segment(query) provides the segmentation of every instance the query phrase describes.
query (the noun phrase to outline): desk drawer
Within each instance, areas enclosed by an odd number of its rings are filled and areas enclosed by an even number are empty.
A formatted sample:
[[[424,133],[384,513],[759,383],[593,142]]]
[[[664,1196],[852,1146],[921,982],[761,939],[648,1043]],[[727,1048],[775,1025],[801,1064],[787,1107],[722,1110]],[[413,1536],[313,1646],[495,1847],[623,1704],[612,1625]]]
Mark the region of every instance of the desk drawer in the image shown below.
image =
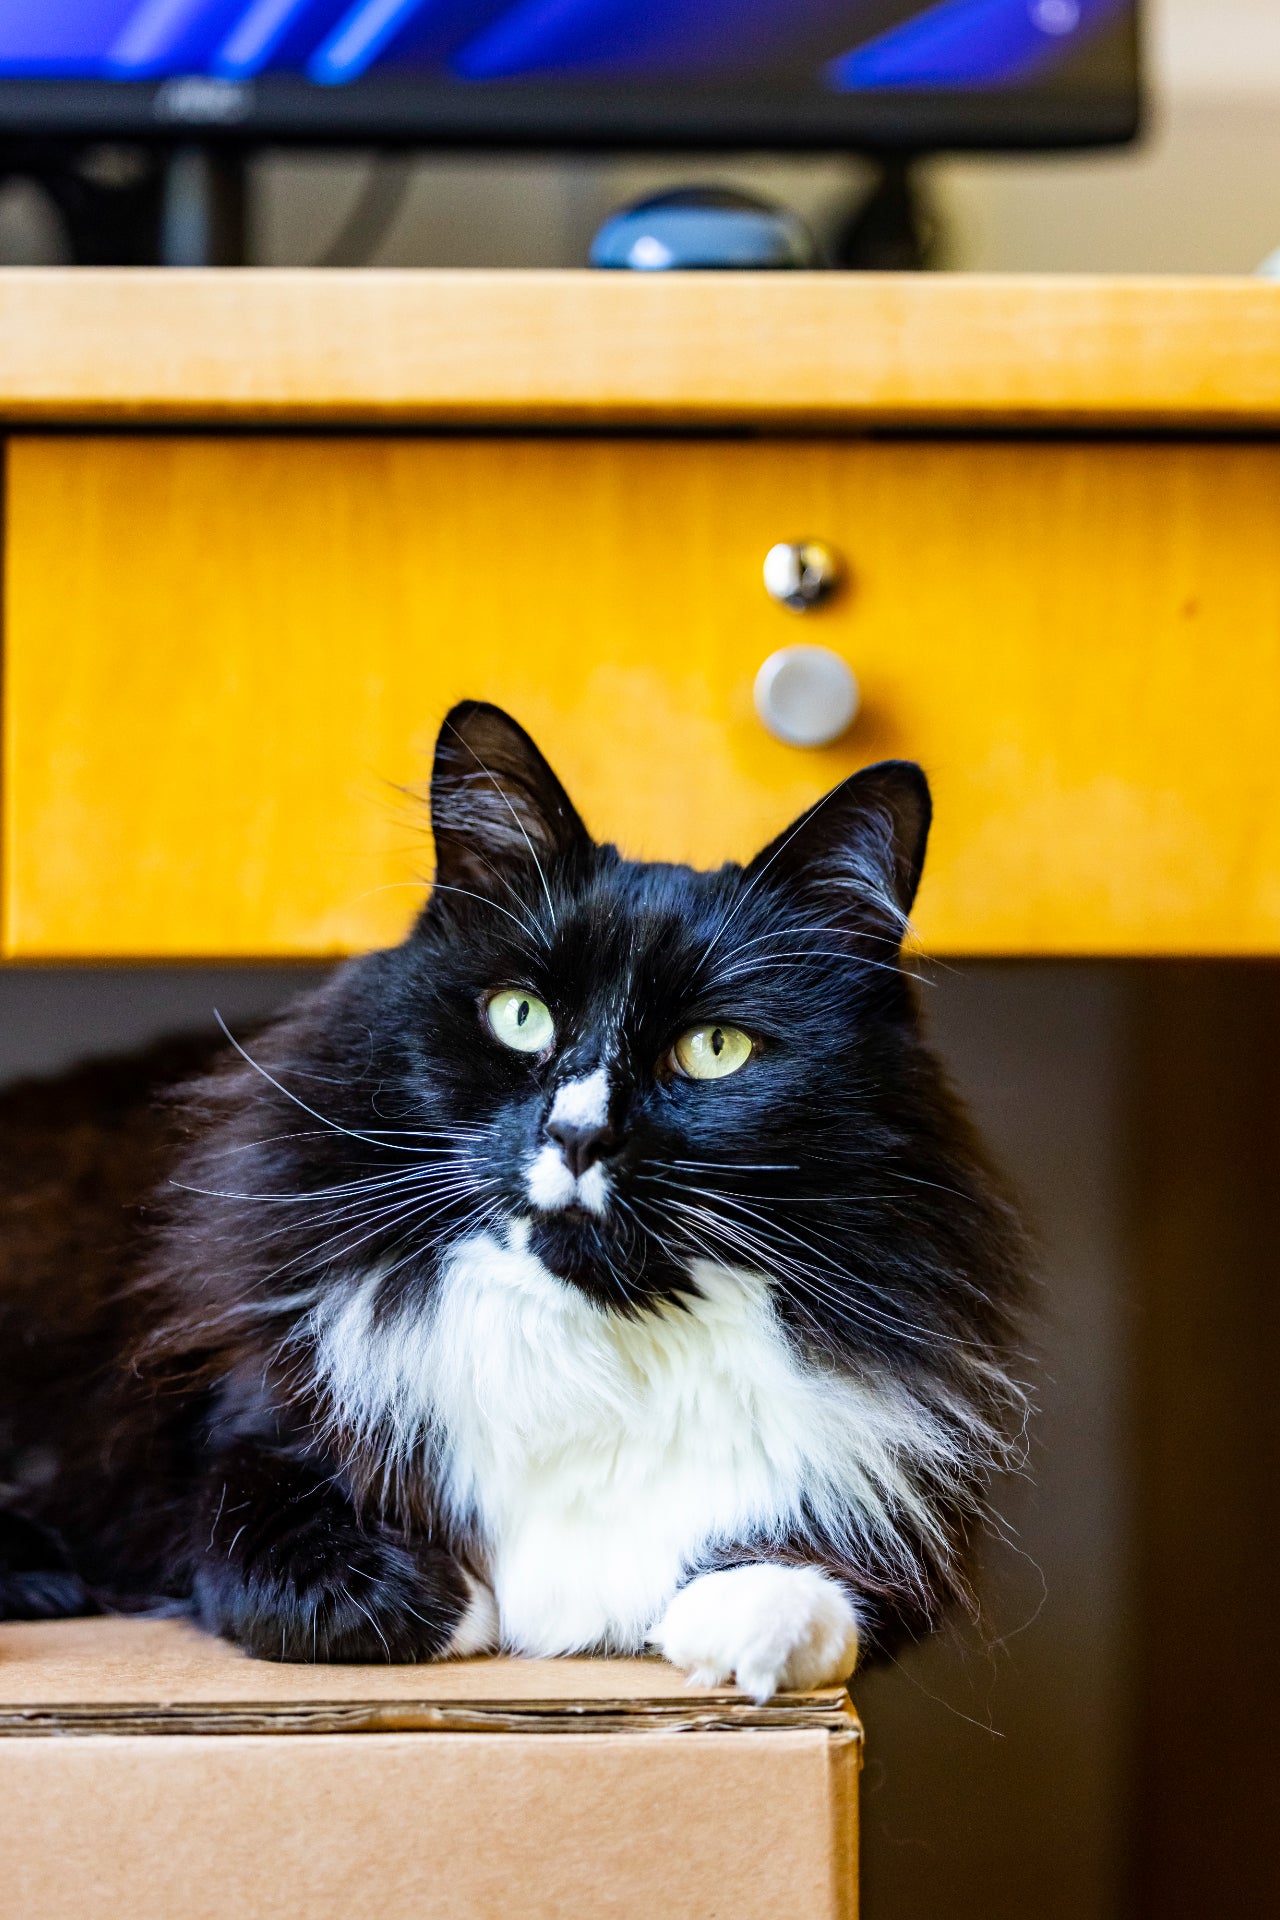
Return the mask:
[[[641,853],[709,861],[746,854],[836,778],[885,754],[920,757],[934,781],[939,823],[917,915],[925,944],[942,953],[1280,951],[1280,447],[1249,444],[84,436],[12,440],[7,457],[3,948],[11,958],[331,954],[396,937],[431,859],[419,816],[400,790],[422,781],[438,716],[455,697],[478,694],[507,704],[545,746],[595,831]],[[848,657],[863,687],[863,711],[845,740],[822,752],[788,748],[766,736],[752,710],[752,676],[769,651],[796,640],[822,641]],[[850,562],[852,587],[816,614],[791,614],[763,593],[760,562],[771,543],[809,533],[833,541]]]

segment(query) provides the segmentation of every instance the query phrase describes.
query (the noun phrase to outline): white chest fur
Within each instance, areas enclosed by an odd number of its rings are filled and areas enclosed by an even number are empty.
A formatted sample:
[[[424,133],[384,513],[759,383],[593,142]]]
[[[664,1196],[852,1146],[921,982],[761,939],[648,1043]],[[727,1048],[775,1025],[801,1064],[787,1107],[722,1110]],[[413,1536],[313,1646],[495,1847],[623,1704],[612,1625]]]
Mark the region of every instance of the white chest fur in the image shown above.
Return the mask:
[[[918,1407],[892,1394],[821,1371],[799,1359],[778,1326],[763,1278],[706,1265],[695,1270],[702,1299],[630,1320],[601,1312],[523,1249],[485,1236],[466,1242],[452,1256],[427,1317],[372,1327],[373,1275],[351,1294],[320,1334],[322,1362],[338,1416],[367,1430],[381,1428],[401,1455],[427,1447],[456,1514],[478,1526],[500,1612],[504,1645],[539,1656],[585,1648],[637,1650],[690,1568],[714,1545],[780,1537],[799,1524],[804,1501],[838,1529],[890,1535],[889,1507],[912,1496],[911,1455],[930,1450]]]

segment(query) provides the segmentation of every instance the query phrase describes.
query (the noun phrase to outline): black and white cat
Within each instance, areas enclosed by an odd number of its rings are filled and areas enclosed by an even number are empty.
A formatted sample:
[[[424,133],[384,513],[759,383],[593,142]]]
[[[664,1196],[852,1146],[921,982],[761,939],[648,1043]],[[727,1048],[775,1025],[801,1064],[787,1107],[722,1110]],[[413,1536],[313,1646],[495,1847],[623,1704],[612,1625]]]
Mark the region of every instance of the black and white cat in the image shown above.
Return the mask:
[[[703,1682],[733,1681],[755,1697],[844,1678],[858,1661],[926,1628],[964,1587],[964,1553],[991,1472],[1006,1456],[1021,1400],[1008,1371],[1024,1259],[1019,1231],[925,1045],[898,950],[923,861],[931,803],[919,768],[887,762],[845,780],[750,863],[709,872],[630,861],[591,840],[555,776],[522,729],[495,707],[466,702],[443,725],[432,783],[437,883],[405,943],[352,962],[244,1047],[235,1041],[168,1105],[149,1092],[184,1063],[92,1071],[0,1102],[0,1614],[15,1616],[177,1603],[255,1653],[284,1659],[413,1660],[502,1648],[532,1654],[656,1647]]]

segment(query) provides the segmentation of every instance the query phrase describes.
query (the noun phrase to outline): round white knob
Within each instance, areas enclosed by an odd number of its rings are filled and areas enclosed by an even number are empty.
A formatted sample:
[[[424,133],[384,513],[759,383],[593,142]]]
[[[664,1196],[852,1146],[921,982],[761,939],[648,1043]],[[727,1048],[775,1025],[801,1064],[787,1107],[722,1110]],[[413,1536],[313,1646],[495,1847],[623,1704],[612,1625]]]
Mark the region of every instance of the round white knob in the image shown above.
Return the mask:
[[[816,747],[831,744],[845,732],[857,714],[860,698],[858,683],[849,665],[829,648],[816,645],[792,645],[771,654],[760,667],[754,683],[754,699],[758,716],[767,730],[778,740],[793,746]]]

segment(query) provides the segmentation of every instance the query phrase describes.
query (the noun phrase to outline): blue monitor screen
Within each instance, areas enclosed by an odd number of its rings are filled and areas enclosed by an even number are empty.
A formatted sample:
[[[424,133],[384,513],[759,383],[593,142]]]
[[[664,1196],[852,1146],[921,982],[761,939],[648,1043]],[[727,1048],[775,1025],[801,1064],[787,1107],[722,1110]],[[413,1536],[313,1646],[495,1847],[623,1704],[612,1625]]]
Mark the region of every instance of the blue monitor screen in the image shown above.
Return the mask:
[[[251,117],[259,100],[286,100],[384,82],[384,98],[406,104],[417,86],[421,101],[533,91],[565,126],[595,98],[621,107],[628,127],[646,98],[659,122],[664,101],[692,111],[699,97],[729,125],[745,111],[767,121],[771,103],[783,119],[810,111],[833,126],[860,101],[1025,95],[1047,102],[1134,99],[1134,0],[935,0],[925,6],[897,0],[0,0],[0,83],[42,83],[38,97],[52,102],[49,83],[152,89],[185,82],[189,101],[204,99],[210,118]]]

